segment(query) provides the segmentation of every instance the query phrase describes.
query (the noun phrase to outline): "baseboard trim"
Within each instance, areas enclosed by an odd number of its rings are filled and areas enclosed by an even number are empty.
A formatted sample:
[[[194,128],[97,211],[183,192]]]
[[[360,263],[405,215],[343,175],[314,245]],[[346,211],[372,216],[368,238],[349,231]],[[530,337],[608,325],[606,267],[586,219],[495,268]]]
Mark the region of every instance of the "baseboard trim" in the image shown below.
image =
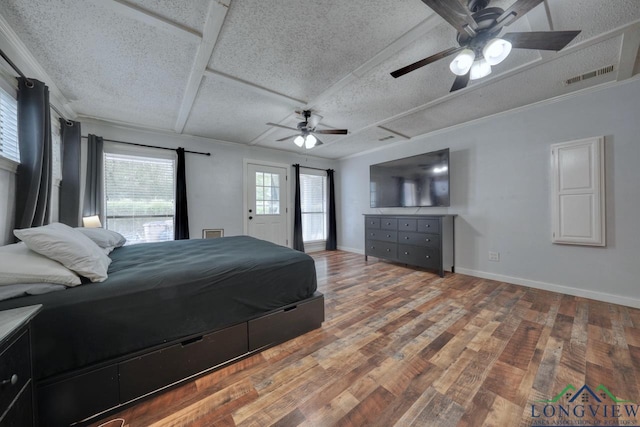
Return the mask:
[[[364,255],[364,251],[363,249],[359,249],[342,246],[338,245],[338,250],[355,253],[358,254]]]
[[[604,302],[611,303],[636,308],[640,308],[640,299],[609,294],[606,293],[582,289],[549,283],[514,277],[491,273],[455,266],[456,273],[468,275],[481,278],[504,282],[544,290],[556,292],[564,294],[592,299]]]

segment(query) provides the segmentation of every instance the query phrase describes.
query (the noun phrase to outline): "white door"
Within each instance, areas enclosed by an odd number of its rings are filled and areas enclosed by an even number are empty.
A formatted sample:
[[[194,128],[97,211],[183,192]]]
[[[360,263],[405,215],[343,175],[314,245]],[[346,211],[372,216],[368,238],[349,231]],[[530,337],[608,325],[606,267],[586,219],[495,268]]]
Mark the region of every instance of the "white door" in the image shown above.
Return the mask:
[[[247,212],[245,212],[247,219],[247,235],[288,247],[287,202],[287,168],[281,167],[248,163],[245,184],[247,188]]]

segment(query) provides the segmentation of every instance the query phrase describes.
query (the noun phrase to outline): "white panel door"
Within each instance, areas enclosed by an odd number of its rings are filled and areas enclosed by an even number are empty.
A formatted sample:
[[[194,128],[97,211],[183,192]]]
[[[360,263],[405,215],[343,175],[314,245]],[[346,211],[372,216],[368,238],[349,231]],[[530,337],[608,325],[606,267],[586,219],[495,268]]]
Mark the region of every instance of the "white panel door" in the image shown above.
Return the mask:
[[[247,213],[247,235],[285,246],[288,246],[287,205],[287,168],[248,163],[245,184],[247,188]]]
[[[557,243],[601,246],[605,246],[604,163],[604,138],[590,138],[588,139],[552,145],[553,197],[553,225],[552,242]]]

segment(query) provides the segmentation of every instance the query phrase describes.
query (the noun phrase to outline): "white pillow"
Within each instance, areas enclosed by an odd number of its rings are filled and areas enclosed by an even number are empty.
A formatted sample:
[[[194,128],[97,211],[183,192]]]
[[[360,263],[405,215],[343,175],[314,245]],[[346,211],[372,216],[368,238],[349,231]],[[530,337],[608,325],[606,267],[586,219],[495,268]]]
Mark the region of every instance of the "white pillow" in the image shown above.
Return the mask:
[[[100,247],[104,249],[104,251],[107,255],[116,248],[123,246],[126,241],[126,238],[120,234],[114,231],[101,228],[87,228],[79,227],[75,229],[89,238]]]
[[[47,283],[60,284],[68,286],[75,286],[81,284],[81,280],[76,274],[57,262],[35,252],[30,250],[24,243],[19,243],[0,247],[0,285],[28,284],[39,283]]]
[[[14,230],[14,235],[23,241],[30,249],[62,264],[69,269],[89,279],[93,282],[103,282],[107,277],[107,270],[112,260],[103,252],[103,250],[90,239],[78,231],[64,224],[58,223],[53,223],[45,226],[18,230]]]

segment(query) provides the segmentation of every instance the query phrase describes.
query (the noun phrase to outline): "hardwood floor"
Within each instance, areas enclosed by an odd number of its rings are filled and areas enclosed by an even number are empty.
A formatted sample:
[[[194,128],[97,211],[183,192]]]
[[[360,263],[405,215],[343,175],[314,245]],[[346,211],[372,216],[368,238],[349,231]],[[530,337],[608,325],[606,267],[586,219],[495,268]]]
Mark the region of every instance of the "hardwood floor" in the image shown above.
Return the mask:
[[[443,278],[429,272],[417,270],[345,252],[314,253],[320,290],[326,297],[326,320],[322,328],[236,363],[97,422],[94,426],[115,418],[123,418],[125,426],[437,426],[595,425],[640,425],[640,410],[636,417],[632,411],[640,400],[640,310],[452,273]],[[115,420],[104,427],[121,426]]]

